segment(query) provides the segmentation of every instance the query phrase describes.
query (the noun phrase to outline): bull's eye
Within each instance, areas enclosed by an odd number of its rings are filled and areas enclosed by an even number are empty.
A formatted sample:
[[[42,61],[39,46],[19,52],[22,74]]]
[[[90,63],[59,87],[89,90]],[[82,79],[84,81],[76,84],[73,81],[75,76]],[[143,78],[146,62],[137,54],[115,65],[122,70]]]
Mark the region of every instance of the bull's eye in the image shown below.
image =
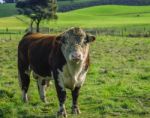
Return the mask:
[[[85,38],[83,43],[86,45],[88,42]]]

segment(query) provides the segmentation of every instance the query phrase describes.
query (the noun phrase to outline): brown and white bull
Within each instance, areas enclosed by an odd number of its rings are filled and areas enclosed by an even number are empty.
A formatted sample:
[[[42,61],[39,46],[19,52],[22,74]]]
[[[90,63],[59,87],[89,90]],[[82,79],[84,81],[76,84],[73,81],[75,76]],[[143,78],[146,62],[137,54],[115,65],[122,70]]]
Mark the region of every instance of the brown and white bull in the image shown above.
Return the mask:
[[[58,116],[62,116],[66,117],[67,116],[64,103],[66,98],[66,88],[70,89],[72,93],[72,113],[77,114],[81,113],[80,112],[77,102],[78,97],[79,95],[79,91],[85,80],[89,65],[89,43],[95,40],[94,36],[90,34],[87,34],[83,29],[79,28],[71,28],[61,34],[57,36],[47,35],[48,34],[34,33],[30,33],[26,34],[20,42],[18,48],[18,68],[19,80],[22,92],[23,101],[26,102],[28,101],[27,92],[29,87],[30,81],[30,74],[31,70],[33,72],[33,76],[37,81],[38,88],[41,100],[45,102],[46,102],[45,90],[48,85],[49,81],[53,78],[55,82],[56,89],[60,107],[58,112],[57,113]]]

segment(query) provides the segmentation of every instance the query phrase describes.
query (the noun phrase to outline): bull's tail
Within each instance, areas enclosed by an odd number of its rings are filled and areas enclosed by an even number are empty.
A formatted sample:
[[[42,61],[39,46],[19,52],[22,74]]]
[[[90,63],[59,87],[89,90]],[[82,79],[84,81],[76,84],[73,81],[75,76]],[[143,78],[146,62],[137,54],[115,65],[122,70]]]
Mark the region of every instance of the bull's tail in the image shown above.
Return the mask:
[[[22,52],[22,48],[21,50],[20,46],[19,44],[18,51],[18,77],[20,86],[22,91],[22,96],[25,103],[28,99],[27,96],[27,92],[29,87],[30,81],[30,71],[29,64],[26,58],[27,58],[26,54]]]

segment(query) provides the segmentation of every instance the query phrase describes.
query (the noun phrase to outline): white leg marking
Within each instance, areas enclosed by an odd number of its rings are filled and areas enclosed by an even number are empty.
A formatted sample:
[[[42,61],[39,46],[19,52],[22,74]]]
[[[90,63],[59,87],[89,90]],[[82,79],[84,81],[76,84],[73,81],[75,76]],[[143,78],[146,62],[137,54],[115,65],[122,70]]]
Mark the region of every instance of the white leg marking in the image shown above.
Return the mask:
[[[62,116],[66,118],[67,117],[66,108],[65,110],[65,105],[63,104],[61,105],[60,106],[58,113],[57,111],[57,116],[55,117],[62,117]]]
[[[63,104],[61,105],[60,106],[59,111],[61,111],[65,109],[65,105]]]
[[[40,78],[38,78],[37,82],[38,80],[38,88],[41,100],[44,102],[46,102],[46,84],[44,85],[42,85],[42,79]]]
[[[23,89],[22,92],[22,98],[23,102],[28,102],[28,98],[27,94]],[[21,78],[19,70],[18,71],[18,75],[19,85],[22,90],[22,85]]]
[[[28,75],[29,76],[30,76],[31,70],[29,69],[24,72],[24,73]]]
[[[50,80],[45,80],[46,82],[46,88],[50,86],[52,83]]]
[[[23,89],[22,92],[22,98],[24,102],[28,102],[28,98],[27,94]]]
[[[38,90],[40,95],[40,97],[43,102],[47,102],[46,99],[46,88],[51,84],[50,81],[51,80],[53,79],[49,76],[43,77],[42,76],[38,74],[33,71],[33,76],[36,80],[37,79]],[[43,85],[42,86],[42,81],[45,81],[45,84]]]
[[[61,85],[62,90],[65,91],[65,88],[63,80],[64,76],[62,72],[58,69],[59,75],[58,74],[59,79],[58,77],[58,83],[60,87]]]

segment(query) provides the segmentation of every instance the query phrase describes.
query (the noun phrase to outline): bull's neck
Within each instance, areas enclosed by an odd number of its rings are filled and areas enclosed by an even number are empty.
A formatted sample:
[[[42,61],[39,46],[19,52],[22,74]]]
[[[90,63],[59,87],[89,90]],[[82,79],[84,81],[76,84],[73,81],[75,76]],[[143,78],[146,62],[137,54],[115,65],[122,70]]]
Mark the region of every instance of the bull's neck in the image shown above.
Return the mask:
[[[78,76],[82,69],[83,62],[76,63],[74,62],[67,62],[67,66],[69,73],[72,77],[74,77]]]

